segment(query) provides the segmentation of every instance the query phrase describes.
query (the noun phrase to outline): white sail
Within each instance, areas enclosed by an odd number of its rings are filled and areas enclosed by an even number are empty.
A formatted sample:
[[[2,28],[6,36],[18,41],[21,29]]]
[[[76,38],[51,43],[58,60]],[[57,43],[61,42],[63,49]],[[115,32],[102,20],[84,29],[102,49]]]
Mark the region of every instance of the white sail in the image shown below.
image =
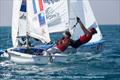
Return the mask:
[[[43,42],[50,42],[50,39],[48,29],[46,18],[45,9],[44,5],[42,0],[27,0],[27,10],[28,22],[29,30],[28,28],[29,35],[42,41]]]
[[[69,23],[70,21],[69,25],[70,25],[69,29],[72,35],[72,39],[76,40],[77,39],[80,37],[81,34],[82,36],[83,32],[79,25],[77,25],[74,29],[73,27],[76,22],[76,16],[80,17],[80,19],[81,19],[83,23],[85,23],[84,19],[85,19],[84,15],[83,8],[82,0],[68,0],[69,8],[69,21],[70,19]]]
[[[13,13],[12,18],[12,43],[15,48],[18,44],[17,38],[18,34],[18,30],[19,24],[18,25],[19,21],[19,19],[20,11],[19,13],[20,7],[20,6],[22,2],[21,0],[13,0],[13,11],[12,15]]]
[[[68,13],[68,5],[67,0],[52,0],[54,1],[50,0],[44,0],[45,5],[46,9],[47,21],[48,21],[49,31],[51,33],[58,32],[62,32],[66,30],[67,28],[68,30],[68,20],[69,22]]]
[[[91,8],[88,0],[83,0],[83,5],[85,17],[85,27],[86,25],[89,29],[89,27],[92,27],[96,28],[97,32],[97,34],[93,35],[92,39],[89,41],[92,42],[98,41],[102,39],[102,35],[97,22],[93,13],[92,9]]]
[[[26,6],[26,0],[22,0],[22,3],[20,5],[19,15],[19,17],[18,21],[19,19],[18,28],[19,26],[18,31],[18,36],[26,36],[27,28],[27,12],[26,8],[27,4]]]
[[[102,39],[102,37],[99,27],[97,23],[94,15],[89,3],[89,0],[68,0],[69,2],[69,10],[70,24],[70,28],[69,28],[72,34],[72,38],[75,40],[79,38],[81,34],[82,36],[84,34],[82,30],[78,24],[75,28],[72,28],[73,26],[76,22],[76,16],[80,17],[81,21],[82,21],[86,28],[93,27],[95,27],[97,31],[97,35],[96,33],[92,38],[90,42],[93,42],[98,41]]]

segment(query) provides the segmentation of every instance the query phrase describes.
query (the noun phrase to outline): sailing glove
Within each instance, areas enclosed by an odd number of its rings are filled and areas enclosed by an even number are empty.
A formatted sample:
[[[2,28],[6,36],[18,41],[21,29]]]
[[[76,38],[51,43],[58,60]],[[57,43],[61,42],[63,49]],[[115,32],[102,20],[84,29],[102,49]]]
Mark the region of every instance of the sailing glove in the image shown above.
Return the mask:
[[[79,21],[80,23],[80,18],[78,17],[76,17],[78,23]]]

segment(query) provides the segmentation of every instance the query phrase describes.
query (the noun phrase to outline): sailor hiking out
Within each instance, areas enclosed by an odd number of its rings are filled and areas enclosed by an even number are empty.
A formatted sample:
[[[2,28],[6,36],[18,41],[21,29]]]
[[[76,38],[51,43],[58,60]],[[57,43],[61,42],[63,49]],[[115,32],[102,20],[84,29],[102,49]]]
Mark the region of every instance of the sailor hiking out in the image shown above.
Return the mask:
[[[86,43],[91,40],[93,35],[98,32],[96,30],[96,29],[91,27],[88,29],[86,29],[86,28],[81,21],[79,17],[75,18],[77,19],[77,24],[78,22],[81,27],[84,33],[84,35],[80,36],[80,38],[76,40],[74,40],[70,39],[70,46],[74,47],[72,48],[77,48],[82,45]]]

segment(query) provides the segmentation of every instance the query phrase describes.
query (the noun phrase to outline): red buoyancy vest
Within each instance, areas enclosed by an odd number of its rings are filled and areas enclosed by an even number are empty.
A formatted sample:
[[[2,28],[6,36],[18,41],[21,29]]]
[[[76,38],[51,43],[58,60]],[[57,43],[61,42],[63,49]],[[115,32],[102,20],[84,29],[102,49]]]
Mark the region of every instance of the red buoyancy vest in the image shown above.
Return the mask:
[[[63,52],[63,50],[64,52],[67,47],[68,47],[69,43],[69,39],[68,38],[64,38],[60,40],[59,40],[56,45],[56,46],[59,50]]]
[[[84,34],[86,35],[80,36],[80,43],[82,44],[86,43],[91,40],[92,36],[92,34],[86,34],[88,35]]]

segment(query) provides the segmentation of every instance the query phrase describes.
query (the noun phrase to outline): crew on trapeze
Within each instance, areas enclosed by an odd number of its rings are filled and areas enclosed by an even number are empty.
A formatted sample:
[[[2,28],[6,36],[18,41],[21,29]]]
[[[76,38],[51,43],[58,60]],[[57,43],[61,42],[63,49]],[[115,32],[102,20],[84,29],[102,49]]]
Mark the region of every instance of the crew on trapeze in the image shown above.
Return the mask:
[[[86,43],[91,40],[93,35],[98,32],[96,30],[95,28],[91,28],[87,29],[85,27],[81,21],[79,17],[75,18],[77,19],[77,24],[78,22],[81,27],[84,33],[84,35],[80,36],[81,37],[77,40],[74,40],[70,39],[71,35],[69,31],[65,31],[63,38],[57,41],[57,43],[55,45],[55,47],[54,45],[51,49],[50,47],[47,51],[46,50],[47,54],[52,54],[64,52],[67,48],[68,46],[72,46],[73,48],[77,48],[82,45]]]
[[[88,29],[86,29],[86,28],[82,22],[81,21],[79,17],[75,18],[77,19],[77,24],[78,22],[81,27],[84,33],[84,35],[80,36],[81,37],[77,40],[72,40],[71,38],[70,42],[70,46],[74,47],[72,48],[77,48],[82,45],[86,43],[91,40],[93,35],[97,33],[96,29],[92,27],[91,27]]]

